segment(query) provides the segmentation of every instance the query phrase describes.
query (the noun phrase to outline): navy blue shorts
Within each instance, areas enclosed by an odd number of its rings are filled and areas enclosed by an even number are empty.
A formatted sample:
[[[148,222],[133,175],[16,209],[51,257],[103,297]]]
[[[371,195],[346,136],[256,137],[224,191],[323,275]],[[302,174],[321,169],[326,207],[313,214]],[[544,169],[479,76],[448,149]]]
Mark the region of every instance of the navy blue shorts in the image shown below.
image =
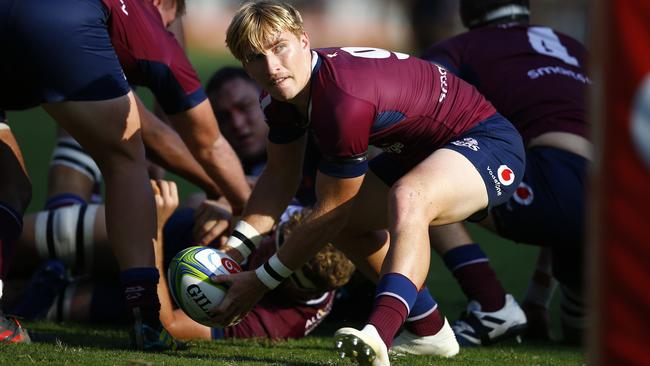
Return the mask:
[[[478,221],[484,218],[491,209],[508,201],[524,175],[525,161],[524,146],[520,135],[511,123],[497,112],[441,148],[453,150],[463,155],[472,163],[483,179],[488,193],[488,207],[472,215],[468,220]],[[369,162],[371,170],[390,187],[413,167],[401,163],[389,154],[383,153]]]
[[[90,101],[110,99],[125,95],[130,89],[110,40],[107,25],[107,12],[101,0],[5,0],[0,3],[0,43],[2,47],[2,56],[0,60],[0,109],[20,109],[32,107],[42,103],[68,101]]]
[[[585,204],[588,160],[580,156],[561,149],[540,146],[528,149],[525,174],[515,193],[507,203],[497,207],[492,211],[498,233],[502,236],[517,242],[549,247],[552,248],[554,274],[561,282],[574,285],[581,283],[583,250],[585,237]]]

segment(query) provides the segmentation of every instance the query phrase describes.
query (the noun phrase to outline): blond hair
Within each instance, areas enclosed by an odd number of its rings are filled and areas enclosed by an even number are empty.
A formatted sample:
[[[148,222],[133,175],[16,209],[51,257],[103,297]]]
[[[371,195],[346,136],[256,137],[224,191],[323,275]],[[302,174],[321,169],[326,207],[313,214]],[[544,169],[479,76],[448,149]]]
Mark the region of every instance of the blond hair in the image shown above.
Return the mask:
[[[299,37],[304,31],[302,18],[299,12],[290,4],[269,0],[261,1],[248,1],[240,7],[234,16],[227,30],[226,43],[234,57],[243,62],[249,61],[248,55],[263,53],[266,47],[271,42],[282,32],[288,31]]]
[[[301,267],[303,274],[316,285],[319,290],[326,291],[333,290],[347,284],[355,271],[355,265],[339,250],[334,247],[331,243],[327,243],[314,257]],[[285,237],[290,236],[293,231],[312,210],[304,208],[291,214],[287,223],[282,226],[283,233]]]

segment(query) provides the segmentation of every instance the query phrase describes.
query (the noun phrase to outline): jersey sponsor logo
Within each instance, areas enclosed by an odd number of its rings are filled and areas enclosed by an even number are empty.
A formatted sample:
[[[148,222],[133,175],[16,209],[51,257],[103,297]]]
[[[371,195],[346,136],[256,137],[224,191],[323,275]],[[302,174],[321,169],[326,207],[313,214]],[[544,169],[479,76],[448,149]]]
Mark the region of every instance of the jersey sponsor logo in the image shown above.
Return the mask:
[[[440,103],[441,102],[445,99],[448,92],[448,85],[447,80],[448,80],[447,76],[447,72],[445,69],[438,65],[436,65],[440,74],[440,83],[441,91],[438,102]]]
[[[383,144],[379,146],[384,152],[389,153],[393,153],[400,154],[405,145],[402,143],[398,142],[390,144],[390,143]]]
[[[505,186],[509,186],[510,185],[514,182],[515,176],[514,172],[506,165],[501,165],[498,169],[498,178],[501,183]]]
[[[330,53],[325,55],[329,58],[333,58],[337,56],[338,55],[337,52],[333,52],[335,53]]]
[[[466,147],[470,149],[471,150],[476,151],[480,150],[479,144],[477,140],[473,138],[466,137],[461,140],[458,140],[451,142],[451,144],[462,147]]]
[[[631,126],[630,128],[631,138],[638,154],[649,169],[650,167],[650,74],[647,75],[641,84],[634,99],[633,109],[631,113]]]
[[[567,76],[571,78],[584,84],[592,84],[591,79],[587,76],[581,73],[570,70],[560,66],[547,66],[545,67],[541,67],[534,69],[529,70],[527,73],[528,77],[532,80],[537,79],[546,75],[560,75]]]
[[[494,184],[494,186],[497,196],[501,196],[503,193],[501,187],[501,183],[499,179],[498,180],[490,166],[487,166],[487,171],[492,180]]]
[[[513,195],[514,200],[519,204],[525,206],[532,204],[534,198],[534,194],[532,188],[524,182],[521,182],[515,191]]]
[[[124,0],[120,0],[121,5],[122,3],[121,9],[124,14],[128,16],[129,14],[126,8],[126,4],[125,4]]]

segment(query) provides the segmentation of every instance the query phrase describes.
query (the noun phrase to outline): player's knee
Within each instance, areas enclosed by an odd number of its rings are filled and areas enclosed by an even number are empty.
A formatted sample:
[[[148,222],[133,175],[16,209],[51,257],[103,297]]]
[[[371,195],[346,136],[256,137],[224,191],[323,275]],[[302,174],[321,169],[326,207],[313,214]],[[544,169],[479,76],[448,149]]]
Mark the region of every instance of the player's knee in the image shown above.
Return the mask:
[[[389,193],[391,212],[398,221],[402,219],[412,222],[421,221],[426,224],[433,220],[431,209],[428,204],[429,200],[425,195],[423,189],[416,184],[410,182],[399,180],[394,184]]]
[[[37,213],[34,228],[35,245],[40,258],[57,258],[61,260],[68,266],[80,270],[86,268],[92,261],[94,242],[94,227],[95,219],[99,205],[89,204],[91,205],[72,205]]]

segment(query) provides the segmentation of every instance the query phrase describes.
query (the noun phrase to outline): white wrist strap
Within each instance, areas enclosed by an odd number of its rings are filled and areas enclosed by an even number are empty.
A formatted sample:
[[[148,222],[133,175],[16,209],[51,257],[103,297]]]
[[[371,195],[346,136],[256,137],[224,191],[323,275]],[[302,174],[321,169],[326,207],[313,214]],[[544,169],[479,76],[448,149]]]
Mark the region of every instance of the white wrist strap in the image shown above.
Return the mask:
[[[288,277],[292,274],[292,271],[283,264],[279,259],[276,253],[266,262],[255,270],[255,272],[258,278],[264,285],[270,289],[274,289]]]
[[[254,227],[242,220],[240,220],[235,227],[231,235],[226,242],[227,245],[240,252],[243,257],[246,258],[250,255],[252,251],[258,247],[262,239],[262,237],[258,231]]]

